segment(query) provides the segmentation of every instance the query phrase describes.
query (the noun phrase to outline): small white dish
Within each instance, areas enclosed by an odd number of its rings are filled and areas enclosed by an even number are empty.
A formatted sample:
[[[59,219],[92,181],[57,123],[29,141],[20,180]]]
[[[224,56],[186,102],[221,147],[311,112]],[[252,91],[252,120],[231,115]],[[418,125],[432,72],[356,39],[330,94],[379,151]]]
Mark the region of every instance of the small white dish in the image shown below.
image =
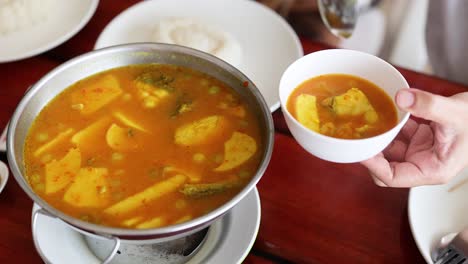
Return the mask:
[[[11,33],[4,35],[0,35],[0,63],[14,61],[30,57],[51,49],[61,44],[69,39],[73,36],[86,25],[94,13],[98,4],[99,0],[69,0],[67,1],[56,1],[56,6],[51,10],[50,15],[44,23],[39,23],[31,27],[27,28]]]
[[[289,66],[281,78],[279,92],[282,110],[288,127],[296,141],[307,151],[311,154],[325,160],[340,163],[348,163],[359,162],[371,158],[383,150],[396,136],[409,118],[409,113],[401,111],[397,107],[398,124],[389,131],[373,137],[361,139],[342,139],[326,136],[307,128],[298,122],[287,109],[286,105],[290,94],[303,82],[316,76],[327,74],[346,74],[356,76],[367,80],[375,84],[386,92],[392,99],[400,88],[409,88],[407,81],[392,65],[373,55],[358,51],[343,49],[330,49],[311,53],[299,59]]]
[[[448,183],[443,185],[423,186],[413,188],[410,190],[408,202],[408,216],[411,229],[414,239],[419,250],[427,263],[433,263],[431,256],[431,252],[438,246],[441,239],[445,236],[451,233],[457,233],[468,226],[468,167]]]
[[[225,215],[211,225],[206,236],[205,241],[201,247],[187,263],[189,264],[202,263],[241,263],[245,259],[253,245],[259,229],[261,211],[259,194],[256,187]],[[33,234],[34,243],[37,251],[43,260],[47,263],[67,263],[71,264],[86,263],[92,264],[101,262],[90,249],[87,244],[83,235],[74,230],[60,220],[39,214],[36,222],[37,228],[37,232]],[[33,213],[40,208],[36,203],[33,207]]]
[[[9,177],[9,170],[5,163],[1,161],[0,162],[0,193],[2,192],[5,187]]]
[[[241,47],[241,57],[236,67],[249,77],[256,84],[272,112],[280,106],[277,90],[282,72],[295,60],[303,56],[303,51],[298,37],[289,24],[279,15],[263,5],[251,0],[181,0],[177,1],[169,0],[153,0],[151,1],[143,1],[129,8],[117,16],[108,24],[99,37],[94,48],[97,49],[114,45],[138,42],[149,42],[153,31],[159,20],[171,17],[186,17],[196,19],[206,24],[215,26],[227,32],[235,38]]]

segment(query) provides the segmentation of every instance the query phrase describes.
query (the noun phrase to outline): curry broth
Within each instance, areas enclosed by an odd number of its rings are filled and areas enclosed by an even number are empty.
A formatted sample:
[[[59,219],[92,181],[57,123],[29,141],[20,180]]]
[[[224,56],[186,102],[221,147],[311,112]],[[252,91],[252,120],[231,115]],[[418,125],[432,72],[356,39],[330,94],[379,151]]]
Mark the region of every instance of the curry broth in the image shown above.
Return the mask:
[[[389,130],[397,124],[397,111],[391,98],[387,95],[385,91],[369,81],[352,75],[342,74],[325,74],[307,80],[300,84],[291,94],[288,99],[287,108],[294,117],[298,120],[298,110],[295,106],[297,98],[303,94],[316,96],[316,105],[320,127],[318,132],[332,137],[353,139],[370,137],[378,135]],[[347,96],[346,93],[352,88],[360,90],[368,100],[371,106],[377,114],[378,120],[370,125],[367,130],[357,133],[355,131],[369,124],[364,115],[338,115],[324,102],[330,98],[335,98],[339,95]],[[323,127],[332,124],[335,129],[333,134],[329,129]],[[345,132],[338,133],[339,127],[345,127]]]
[[[51,205],[72,216],[88,221],[104,225],[128,228],[151,228],[186,221],[204,214],[222,205],[240,191],[254,175],[260,163],[262,143],[257,119],[235,91],[220,81],[205,74],[183,67],[167,65],[140,65],[112,69],[81,80],[65,90],[49,103],[40,113],[31,127],[26,140],[24,154],[26,178],[34,190]],[[59,163],[72,151],[81,153],[80,171],[87,167],[90,174],[98,171],[91,168],[104,168],[107,172],[95,178],[96,186],[89,188],[92,198],[87,198],[77,192],[67,196],[78,179],[76,167],[72,172],[73,176],[69,182],[64,180],[70,171],[52,170],[56,167],[71,167],[73,162]],[[147,199],[142,196],[130,211],[106,210],[133,195],[140,193],[159,182],[164,182],[176,175],[184,175],[184,183],[168,193],[155,198]],[[179,133],[183,127],[210,116],[216,116],[216,134],[202,138],[202,143],[192,144],[185,136],[194,136],[198,128]],[[228,157],[238,162],[239,154],[226,153],[226,143],[235,136],[251,141],[247,147],[249,158],[242,157],[243,162],[231,169],[229,165],[222,167]],[[114,93],[112,100],[93,112],[84,114],[95,102],[105,97],[105,93]],[[75,135],[94,124],[101,128],[93,130],[92,137],[84,136],[86,142]],[[105,77],[108,83],[118,83],[121,89],[102,89],[94,83],[104,82]],[[57,182],[67,182],[60,190],[52,192],[48,191]],[[64,139],[43,151],[44,145],[62,136]],[[85,200],[94,201],[96,197],[103,198],[96,204],[81,205]],[[89,105],[80,103],[80,96],[91,99]],[[116,125],[116,140],[112,136],[112,124]],[[179,140],[185,143],[176,143],[177,133],[182,134]],[[50,184],[50,171],[56,173]],[[74,198],[73,202],[66,201],[66,196]],[[196,186],[194,190],[186,190],[190,185]],[[122,137],[120,129],[125,129]],[[102,97],[93,95],[103,93]]]

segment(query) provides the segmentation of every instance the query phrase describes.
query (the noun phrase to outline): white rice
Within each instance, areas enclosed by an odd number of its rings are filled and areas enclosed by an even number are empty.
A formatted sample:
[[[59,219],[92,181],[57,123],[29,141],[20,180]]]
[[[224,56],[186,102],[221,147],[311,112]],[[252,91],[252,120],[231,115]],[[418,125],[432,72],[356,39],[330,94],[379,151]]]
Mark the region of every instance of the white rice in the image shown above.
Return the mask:
[[[56,0],[0,0],[0,35],[5,35],[23,30],[45,22],[53,11],[59,11],[54,9],[54,4]]]
[[[176,44],[186,46],[206,52],[216,56],[235,66],[239,66],[241,59],[241,48],[237,40],[230,34],[214,26],[206,24],[196,19],[183,17],[172,17],[160,20],[155,27],[153,33],[151,41],[163,43]]]

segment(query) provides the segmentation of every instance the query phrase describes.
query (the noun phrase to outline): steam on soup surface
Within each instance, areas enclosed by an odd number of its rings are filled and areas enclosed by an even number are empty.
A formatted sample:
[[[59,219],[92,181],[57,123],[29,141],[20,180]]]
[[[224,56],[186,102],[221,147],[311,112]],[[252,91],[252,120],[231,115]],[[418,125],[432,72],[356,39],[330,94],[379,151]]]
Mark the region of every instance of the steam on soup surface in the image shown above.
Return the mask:
[[[185,67],[152,64],[117,68],[91,76],[74,84],[56,97],[39,114],[29,131],[25,144],[25,168],[27,180],[35,191],[50,204],[69,215],[91,222],[109,226],[132,228],[151,228],[183,222],[207,213],[229,200],[243,188],[255,173],[260,163],[262,145],[257,119],[235,91],[217,79]]]
[[[308,128],[325,135],[338,138],[351,139],[368,138],[385,132],[389,130],[397,124],[397,112],[392,100],[383,90],[374,84],[362,78],[350,75],[342,74],[325,74],[308,80],[299,85],[288,98],[287,107],[288,111],[302,124]]]

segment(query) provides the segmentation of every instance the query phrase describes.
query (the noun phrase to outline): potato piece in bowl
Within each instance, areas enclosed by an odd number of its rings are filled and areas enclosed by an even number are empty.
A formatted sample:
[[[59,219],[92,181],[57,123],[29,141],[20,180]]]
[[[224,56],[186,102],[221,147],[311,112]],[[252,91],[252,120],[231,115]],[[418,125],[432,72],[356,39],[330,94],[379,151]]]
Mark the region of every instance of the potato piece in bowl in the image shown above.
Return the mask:
[[[343,94],[335,96],[329,97],[322,101],[322,105],[329,107],[336,115],[341,116],[353,116],[364,115],[367,122],[370,123],[375,123],[378,119],[378,115],[374,108],[371,104],[366,96],[362,91],[357,88],[351,88]]]
[[[114,117],[124,124],[130,127],[134,128],[143,132],[149,132],[144,126],[138,123],[138,122],[122,112],[118,111],[117,111],[113,113],[113,115]]]
[[[105,137],[106,129],[109,125],[111,121],[110,118],[104,117],[94,122],[78,132],[71,137],[71,142],[77,146],[81,149],[92,149],[95,144],[97,139],[98,140]]]
[[[73,128],[70,128],[66,130],[62,132],[61,132],[57,135],[51,140],[41,146],[34,151],[34,156],[38,157],[46,152],[63,143],[64,142],[73,134],[74,130]]]
[[[124,128],[117,125],[114,122],[107,131],[106,136],[106,141],[109,147],[115,150],[124,151],[132,150],[138,148],[138,143],[136,139],[136,131],[132,128]]]
[[[93,84],[94,85],[87,86],[75,92],[71,95],[72,104],[72,108],[77,110],[84,114],[90,114],[95,112],[111,102],[119,96],[122,92],[118,80],[115,76],[111,75],[106,75]]]
[[[316,102],[316,96],[306,94],[302,94],[297,97],[295,105],[295,109],[297,117],[299,122],[308,128],[315,131],[319,131],[320,120],[319,119]]]
[[[64,201],[75,207],[87,207],[98,208],[106,206],[109,202],[110,196],[108,189],[108,184],[105,177],[109,174],[107,168],[99,168],[87,167],[80,169],[73,182],[65,193],[64,196]]]
[[[235,131],[231,137],[224,145],[224,159],[223,163],[213,170],[218,171],[225,171],[230,170],[237,167],[245,162],[253,156],[257,149],[257,145],[255,139],[246,134]]]
[[[198,145],[202,144],[207,143],[214,137],[219,136],[224,130],[227,124],[226,119],[222,116],[214,115],[201,119],[200,119],[180,127],[175,131],[175,143],[179,145],[183,145],[187,146]]]
[[[79,170],[81,165],[81,151],[77,148],[71,148],[68,152],[61,160],[54,160],[45,165],[45,193],[48,194],[55,193],[61,190],[67,186],[75,177]]]
[[[155,184],[140,192],[128,197],[125,199],[105,209],[104,213],[115,216],[124,215],[135,210],[143,205],[159,198],[162,196],[174,191],[178,188],[185,182],[187,177],[181,174],[178,174],[161,182]]]

